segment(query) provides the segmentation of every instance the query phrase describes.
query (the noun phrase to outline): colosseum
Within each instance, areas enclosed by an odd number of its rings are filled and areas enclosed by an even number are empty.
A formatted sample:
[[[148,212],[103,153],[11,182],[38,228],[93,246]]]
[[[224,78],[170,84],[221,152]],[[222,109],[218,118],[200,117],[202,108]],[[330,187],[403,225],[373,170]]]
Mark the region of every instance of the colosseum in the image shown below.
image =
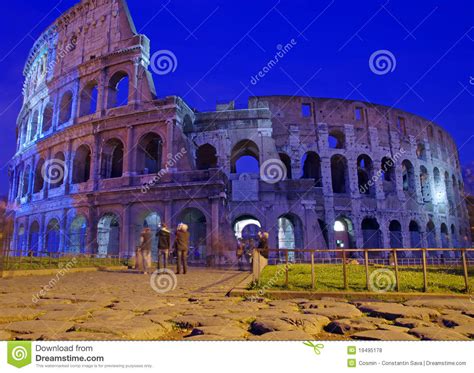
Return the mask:
[[[133,257],[142,227],[147,226],[156,231],[164,221],[172,227],[183,221],[191,227],[191,260],[200,261],[235,248],[222,246],[227,237],[253,237],[259,228],[270,232],[270,247],[283,249],[326,248],[350,248],[469,247],[471,241],[457,148],[451,136],[440,126],[416,115],[382,105],[342,99],[279,96],[249,97],[247,108],[237,109],[233,102],[218,104],[214,112],[200,112],[192,108],[179,96],[157,97],[150,68],[150,40],[145,36],[137,33],[124,0],[83,0],[56,20],[33,45],[24,69],[23,105],[17,121],[17,150],[10,163],[10,186],[7,209],[14,217],[13,232],[10,248],[20,255],[40,255],[45,252]]]

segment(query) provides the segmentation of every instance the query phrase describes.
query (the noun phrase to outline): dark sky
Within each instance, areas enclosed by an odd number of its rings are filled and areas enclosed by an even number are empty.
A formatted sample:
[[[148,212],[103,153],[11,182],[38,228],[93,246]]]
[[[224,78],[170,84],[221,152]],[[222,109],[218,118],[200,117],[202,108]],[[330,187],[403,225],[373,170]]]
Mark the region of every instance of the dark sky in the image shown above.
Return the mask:
[[[474,4],[473,0],[457,1],[389,1],[295,0],[267,1],[245,0],[233,1],[215,0],[157,1],[129,0],[129,7],[138,30],[150,37],[152,52],[163,49],[173,51],[179,63],[175,72],[155,78],[158,96],[180,95],[192,106],[202,111],[214,109],[216,101],[236,100],[239,107],[246,107],[247,96],[278,94],[345,98],[370,101],[396,107],[421,115],[442,125],[453,135],[460,149],[462,164],[474,161],[474,21]],[[49,24],[77,1],[18,0],[1,2],[0,45],[0,195],[7,193],[7,162],[15,151],[15,121],[21,106],[22,69],[33,42]],[[377,50],[390,50],[396,61],[395,70],[384,75],[374,74],[369,67],[369,57]],[[250,82],[251,77],[259,72],[278,51],[277,46],[288,43],[295,38],[296,44],[274,68],[254,86]]]

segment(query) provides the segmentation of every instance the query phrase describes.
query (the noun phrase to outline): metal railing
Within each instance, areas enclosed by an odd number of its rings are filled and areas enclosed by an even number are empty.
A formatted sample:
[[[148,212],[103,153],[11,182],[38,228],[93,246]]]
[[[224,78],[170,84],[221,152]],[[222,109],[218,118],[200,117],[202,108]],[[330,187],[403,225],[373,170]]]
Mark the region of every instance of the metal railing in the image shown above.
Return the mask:
[[[395,275],[395,291],[400,292],[399,269],[402,266],[417,266],[421,265],[423,274],[423,292],[428,292],[428,266],[462,267],[465,288],[464,289],[465,293],[470,291],[469,282],[469,266],[474,264],[474,248],[405,248],[383,249],[376,248],[370,249],[268,249],[268,263],[280,264],[284,264],[285,274],[285,287],[289,286],[289,270],[290,264],[301,263],[309,263],[311,266],[311,289],[316,289],[316,277],[315,264],[342,264],[342,277],[344,290],[348,290],[348,272],[347,267],[352,264],[365,266],[365,277],[366,289],[370,292],[370,283],[369,278],[370,276],[369,265],[387,265],[392,267]],[[432,252],[448,252],[453,253],[459,258],[454,258],[436,257],[428,258],[428,253]],[[420,258],[398,258],[399,252],[414,252],[420,254]],[[370,258],[370,254],[389,253],[390,258]],[[262,249],[255,249],[260,255],[257,255],[257,261],[260,258]],[[260,273],[254,273],[254,278],[260,279]],[[334,257],[327,258],[327,254],[334,253]],[[294,260],[290,260],[290,253],[294,254]],[[349,256],[356,253],[363,254],[358,256]],[[317,254],[322,254],[318,259]],[[277,253],[272,257],[271,253]]]

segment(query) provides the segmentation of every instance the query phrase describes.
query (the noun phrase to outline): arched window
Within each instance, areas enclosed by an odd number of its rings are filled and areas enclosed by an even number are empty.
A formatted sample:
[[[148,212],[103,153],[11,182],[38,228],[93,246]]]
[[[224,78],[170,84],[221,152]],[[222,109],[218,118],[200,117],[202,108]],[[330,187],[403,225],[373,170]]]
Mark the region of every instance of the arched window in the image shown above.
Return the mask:
[[[235,145],[231,153],[231,173],[259,173],[259,150],[257,145],[253,141],[249,140],[242,140]]]
[[[447,225],[444,223],[442,223],[440,227],[441,235],[441,244],[442,248],[448,248],[449,246],[449,234]]]
[[[162,160],[163,142],[160,136],[154,133],[148,133],[141,138],[138,145],[137,152],[137,171],[142,174],[154,174],[159,172],[162,168]]]
[[[217,158],[216,151],[215,147],[209,144],[204,144],[199,147],[196,152],[196,166],[198,170],[204,170],[212,168],[217,168]]]
[[[72,107],[73,95],[71,91],[66,91],[63,95],[60,102],[59,115],[59,124],[63,124],[67,122],[71,119],[72,111]]]
[[[65,166],[65,155],[61,152],[59,152],[54,155],[54,158],[47,161],[44,168],[42,171],[50,184],[50,188],[52,189],[60,187],[64,183],[65,171],[66,173]]]
[[[58,253],[60,248],[60,227],[59,222],[57,219],[53,219],[51,220],[50,220],[47,226],[46,233],[46,251],[49,253]]]
[[[457,232],[454,224],[452,224],[451,227],[451,235],[452,245],[454,248],[458,248],[459,247],[459,243],[457,235]]]
[[[402,174],[403,190],[408,193],[413,194],[415,191],[415,181],[414,168],[411,162],[405,159],[402,163]]]
[[[286,214],[279,217],[277,222],[278,226],[278,249],[287,249],[291,250],[304,248],[303,237],[303,230],[301,220],[296,215],[290,214]],[[288,252],[288,256],[290,261],[294,261],[296,259],[302,259],[303,253]]]
[[[41,191],[43,188],[44,184],[43,173],[42,175],[44,163],[45,165],[44,159],[40,159],[38,162],[35,170],[34,183],[33,193],[37,193]]]
[[[185,223],[188,227],[188,232],[190,233],[189,242],[190,249],[199,250],[206,247],[207,231],[207,221],[205,216],[202,211],[196,208],[186,208],[180,213],[179,217],[179,221]]]
[[[71,223],[68,234],[68,243],[67,245],[69,253],[79,254],[83,254],[87,252],[86,243],[87,245],[87,219],[83,216],[78,214]]]
[[[412,248],[421,248],[422,246],[422,240],[420,231],[419,226],[417,222],[412,220],[409,224],[410,240],[410,244]]]
[[[345,157],[341,155],[334,155],[331,159],[331,169],[332,185],[333,193],[349,193],[348,182],[348,174],[347,161]]]
[[[352,220],[344,216],[339,216],[335,221],[333,229],[334,231],[334,236],[336,243],[336,248],[355,248],[354,228]]]
[[[112,213],[107,213],[100,219],[97,225],[97,232],[98,254],[99,257],[114,256],[118,256],[120,249],[120,219],[116,214]]]
[[[86,182],[90,179],[91,155],[90,148],[86,145],[82,145],[76,150],[73,162],[73,168],[72,183],[75,184]]]
[[[358,182],[359,193],[366,195],[375,195],[375,187],[374,182],[372,179],[373,174],[373,170],[372,161],[370,157],[364,154],[359,156],[357,160]]]
[[[427,171],[426,167],[422,166],[420,168],[420,179],[421,191],[423,199],[423,201],[427,203],[432,201],[431,200],[431,189],[428,171]]]
[[[418,159],[422,160],[426,160],[426,152],[425,145],[421,143],[419,143],[418,142],[416,151],[417,157]]]
[[[29,231],[29,237],[30,235],[29,242],[30,253],[34,256],[38,256],[40,250],[39,243],[39,235],[40,227],[38,222],[34,221],[31,225]]]
[[[381,248],[381,237],[380,226],[375,218],[365,218],[362,222],[361,226],[362,230],[363,240],[363,248]]]
[[[328,142],[329,148],[336,149],[343,149],[345,146],[345,137],[344,133],[338,130],[333,130],[329,132],[328,138]]]
[[[284,166],[286,171],[286,178],[288,179],[292,179],[292,169],[291,158],[285,153],[279,153],[279,156],[280,160]]]
[[[122,71],[118,71],[111,78],[109,82],[108,91],[108,103],[107,108],[112,108],[126,105],[128,104],[129,88],[129,78],[127,73]]]
[[[381,169],[383,177],[383,188],[386,195],[392,193],[396,192],[396,182],[395,165],[392,159],[388,157],[383,157],[381,163]]]
[[[38,130],[39,113],[38,110],[35,110],[32,117],[30,135],[29,140],[32,141],[36,138]]]
[[[97,110],[97,102],[98,92],[97,83],[94,81],[88,83],[81,92],[80,101],[80,116],[83,116],[95,113]]]
[[[27,196],[27,195],[29,191],[29,183],[31,170],[30,166],[27,166],[24,171],[23,174],[22,188],[22,192],[21,196],[23,197]]]
[[[51,129],[52,125],[53,117],[53,107],[52,103],[48,103],[44,109],[43,114],[42,129],[42,133],[46,133],[47,132]]]
[[[392,220],[389,225],[390,240],[390,244],[391,248],[402,248],[403,246],[402,234],[401,230],[401,226],[400,222],[396,220]]]
[[[123,172],[123,164],[124,148],[122,142],[118,139],[109,139],[104,145],[102,150],[101,159],[101,174],[102,178],[117,178],[122,176]]]
[[[18,256],[22,256],[26,255],[27,245],[27,237],[25,227],[22,223],[18,229],[16,246],[16,255]]]
[[[302,161],[302,179],[314,179],[315,185],[317,187],[322,187],[321,163],[320,156],[316,153],[311,151],[304,154]]]
[[[436,238],[436,232],[434,223],[430,220],[427,224],[426,231],[426,236],[427,240],[428,248],[435,248],[437,247]]]

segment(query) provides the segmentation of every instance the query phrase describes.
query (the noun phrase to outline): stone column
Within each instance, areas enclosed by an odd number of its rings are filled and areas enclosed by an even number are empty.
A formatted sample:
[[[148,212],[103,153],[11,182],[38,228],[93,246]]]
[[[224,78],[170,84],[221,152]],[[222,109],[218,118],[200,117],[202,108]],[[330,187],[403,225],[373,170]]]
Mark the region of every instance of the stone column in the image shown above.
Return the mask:
[[[28,189],[27,193],[28,199],[30,199],[32,194],[33,194],[34,183],[35,165],[35,159],[38,157],[34,156],[33,156],[31,160],[30,167],[30,173],[28,177],[29,178]]]
[[[316,218],[314,213],[316,205],[316,201],[304,200],[301,203],[304,209],[304,241],[303,246],[305,249],[318,248],[323,248],[324,246],[321,241],[317,239],[318,237],[318,229],[319,225]],[[310,229],[315,227],[317,229]],[[322,233],[319,231],[320,235]]]
[[[22,255],[28,255],[29,247],[29,216],[26,216],[25,219],[24,223],[24,227],[25,231],[24,232],[25,238],[24,243],[25,241],[25,248],[24,246],[25,251],[22,252]]]
[[[135,251],[135,247],[130,247],[131,244],[130,239],[131,235],[130,234],[130,205],[131,204],[127,203],[123,205],[122,212],[121,232],[119,254],[121,257],[126,256],[133,256]]]
[[[72,144],[72,140],[67,141],[67,149],[65,159],[65,172],[66,174],[63,183],[64,181],[64,192],[66,195],[69,194],[70,186],[72,184],[73,166]]]
[[[98,88],[97,97],[97,106],[96,111],[101,113],[101,117],[103,115],[105,110],[107,106],[106,104],[107,94],[106,94],[108,83],[106,78],[107,72],[106,74],[106,69],[102,69],[104,70],[101,70],[100,75],[98,81],[97,90]]]
[[[166,136],[166,143],[163,149],[163,155],[162,159],[163,164],[163,166],[170,156],[172,157],[175,153],[174,140],[174,133],[176,122],[174,118],[168,118],[166,121],[166,129],[167,127]],[[168,169],[170,173],[174,173],[177,169],[176,165],[173,166]]]
[[[221,200],[220,195],[209,197],[211,204],[211,223],[208,227],[210,226],[211,232],[207,234],[207,241],[206,245],[214,250],[218,247],[218,243],[224,237],[220,237],[221,232],[220,231],[219,207]],[[212,252],[213,255],[218,253]]]
[[[328,208],[325,204],[325,222],[327,226],[328,242],[328,249],[335,249],[336,247],[334,230],[335,216],[335,212],[333,208]],[[334,253],[331,253],[330,256],[334,256]]]
[[[50,185],[46,179],[46,178],[43,177],[43,189],[42,187],[43,193],[43,197],[44,199],[48,198],[49,191],[50,187]],[[48,148],[47,155],[45,162],[49,162],[47,161],[51,159],[51,148]]]
[[[390,242],[389,221],[384,218],[382,219],[378,219],[380,232],[381,232],[381,240],[382,248],[384,248],[388,249],[391,247]]]
[[[136,173],[134,168],[133,159],[136,152],[134,141],[134,129],[132,125],[128,125],[126,135],[126,145],[125,154],[123,162],[123,176],[128,177],[135,175]]]
[[[67,217],[68,209],[63,209],[61,218],[60,223],[60,237],[59,250],[64,253],[67,252],[68,241],[67,226]]]
[[[38,252],[43,251],[45,250],[46,238],[45,236],[46,232],[45,221],[46,217],[45,214],[41,214],[39,225],[40,225],[39,229],[38,242]]]
[[[92,205],[89,209],[89,216],[87,230],[88,244],[89,250],[88,254],[93,254],[97,253],[98,249],[97,234],[97,214],[96,207]]]

